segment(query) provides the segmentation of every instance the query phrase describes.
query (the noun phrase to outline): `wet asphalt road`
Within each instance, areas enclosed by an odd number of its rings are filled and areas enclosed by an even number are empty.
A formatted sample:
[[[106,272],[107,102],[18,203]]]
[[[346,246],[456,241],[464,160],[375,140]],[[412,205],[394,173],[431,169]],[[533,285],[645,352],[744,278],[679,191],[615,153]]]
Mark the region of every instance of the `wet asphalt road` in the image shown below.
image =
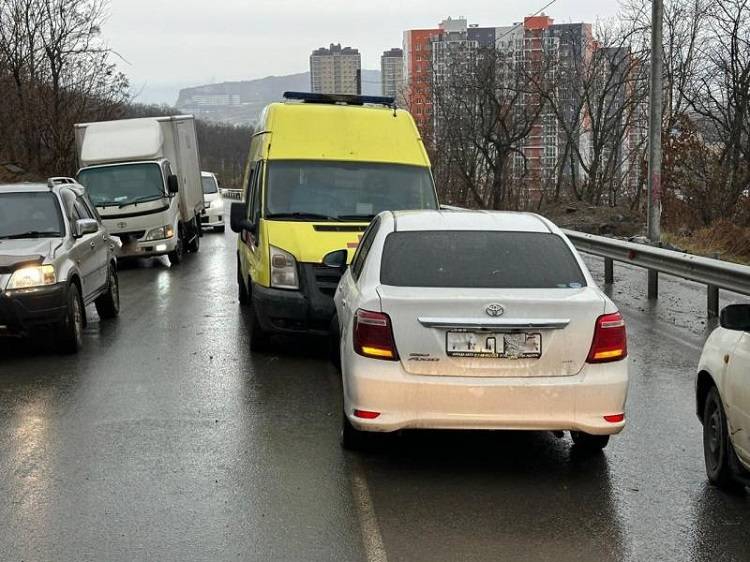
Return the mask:
[[[699,287],[685,282],[666,282],[658,304],[645,301],[645,274],[618,266],[613,294],[629,321],[631,380],[627,431],[615,438],[600,459],[582,459],[571,453],[569,439],[534,433],[414,433],[387,440],[382,449],[362,456],[343,452],[338,445],[340,390],[335,370],[326,363],[323,341],[280,340],[271,355],[249,353],[246,322],[236,302],[232,235],[206,234],[200,253],[175,270],[158,260],[135,263],[121,270],[122,316],[113,323],[100,323],[92,308],[83,351],[78,357],[58,357],[43,344],[1,343],[0,353],[0,560],[291,560],[414,561],[577,560],[750,560],[750,497],[726,495],[706,484],[703,470],[700,426],[693,412],[693,377],[706,327],[700,323],[705,297]],[[594,275],[601,275],[599,264],[592,259]]]

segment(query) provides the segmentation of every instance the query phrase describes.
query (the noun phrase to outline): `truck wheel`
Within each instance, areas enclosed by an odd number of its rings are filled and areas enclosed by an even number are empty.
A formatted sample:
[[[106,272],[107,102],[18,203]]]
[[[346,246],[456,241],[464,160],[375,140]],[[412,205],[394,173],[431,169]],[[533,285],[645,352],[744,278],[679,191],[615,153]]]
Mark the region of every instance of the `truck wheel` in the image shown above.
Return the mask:
[[[188,251],[192,253],[198,253],[200,246],[201,228],[199,219],[195,218],[192,223],[193,227],[191,230],[194,232],[190,233],[193,235],[192,240],[188,244]]]
[[[82,348],[83,342],[83,330],[85,322],[85,310],[82,298],[79,290],[76,285],[71,283],[68,289],[66,297],[67,308],[65,317],[60,323],[57,328],[56,341],[57,348],[60,353],[69,354],[75,354]]]
[[[714,485],[729,491],[738,491],[743,487],[736,478],[732,468],[740,465],[729,437],[724,408],[717,388],[713,387],[709,392],[706,399],[703,416],[703,439],[705,466],[708,479]]]
[[[168,254],[168,258],[172,266],[178,265],[183,262],[184,254],[184,239],[183,230],[182,226],[178,226],[178,239],[176,247],[173,251]]]
[[[107,291],[102,295],[96,299],[95,303],[96,309],[100,317],[104,319],[110,319],[118,316],[120,309],[119,284],[116,267],[111,263],[109,269],[108,287]]]

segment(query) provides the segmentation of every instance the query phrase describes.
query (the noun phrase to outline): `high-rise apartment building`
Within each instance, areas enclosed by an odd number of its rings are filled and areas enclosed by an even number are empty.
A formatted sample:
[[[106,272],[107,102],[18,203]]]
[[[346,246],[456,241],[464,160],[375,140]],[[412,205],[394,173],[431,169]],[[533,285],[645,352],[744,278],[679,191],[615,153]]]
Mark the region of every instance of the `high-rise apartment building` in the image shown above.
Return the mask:
[[[453,101],[439,98],[454,90],[440,87],[455,73],[467,69],[492,48],[496,54],[505,55],[507,73],[516,65],[525,76],[537,74],[533,79],[539,83],[545,81],[554,85],[557,105],[554,109],[545,103],[538,94],[526,93],[517,100],[519,111],[526,107],[533,115],[535,103],[541,111],[510,165],[512,177],[532,192],[556,181],[558,171],[567,174],[583,174],[583,169],[570,165],[571,141],[576,143],[575,152],[584,156],[589,148],[586,133],[591,118],[583,112],[579,90],[574,83],[575,72],[580,70],[599,47],[594,39],[591,23],[555,24],[552,18],[542,14],[505,27],[481,27],[470,24],[463,18],[443,20],[435,29],[407,30],[404,34],[404,88],[408,108],[414,116],[424,139],[428,144],[440,135],[440,103],[450,108]],[[624,147],[616,146],[611,150],[624,153],[641,140],[641,132],[628,130]],[[580,138],[571,140],[571,135],[566,135],[564,124],[578,123],[575,127],[581,130]],[[634,168],[632,162],[622,159],[623,183],[632,183],[632,179],[624,177]]]
[[[495,35],[495,28],[483,28],[468,24],[465,18],[447,18],[435,28],[429,29],[406,30],[403,37],[404,67],[403,89],[406,105],[414,117],[423,137],[428,143],[432,141],[435,124],[433,110],[434,101],[433,88],[434,81],[443,78],[451,61],[451,54],[459,50],[476,50],[482,47],[494,47]]]
[[[422,29],[405,31],[403,36],[404,78],[403,83],[407,107],[414,118],[423,138],[427,141],[432,137],[432,107],[433,103],[432,88],[432,46],[439,38],[441,31],[438,27],[434,29]]]
[[[357,95],[361,94],[361,56],[358,50],[348,47],[343,47],[339,44],[330,44],[330,48],[321,48],[314,51],[310,57],[311,91],[315,93],[344,94],[350,94]]]
[[[382,95],[396,98],[400,105],[403,97],[403,87],[404,63],[403,50],[399,48],[392,48],[381,55],[381,69]]]

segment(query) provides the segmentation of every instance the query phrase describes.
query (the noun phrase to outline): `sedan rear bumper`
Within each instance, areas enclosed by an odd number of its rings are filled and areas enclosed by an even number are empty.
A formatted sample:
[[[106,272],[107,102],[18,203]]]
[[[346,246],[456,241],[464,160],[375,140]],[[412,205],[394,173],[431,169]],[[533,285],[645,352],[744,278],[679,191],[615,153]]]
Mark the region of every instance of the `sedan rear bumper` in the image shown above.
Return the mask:
[[[457,377],[410,375],[401,369],[400,363],[366,359],[356,356],[357,375],[349,374],[350,370],[344,367],[345,411],[353,426],[360,430],[387,432],[411,428],[525,430],[570,430],[602,435],[619,433],[624,427],[625,421],[609,423],[603,417],[624,413],[628,387],[627,360],[601,365],[586,365],[578,375],[561,377]],[[354,409],[381,412],[376,419],[361,419],[353,416]]]

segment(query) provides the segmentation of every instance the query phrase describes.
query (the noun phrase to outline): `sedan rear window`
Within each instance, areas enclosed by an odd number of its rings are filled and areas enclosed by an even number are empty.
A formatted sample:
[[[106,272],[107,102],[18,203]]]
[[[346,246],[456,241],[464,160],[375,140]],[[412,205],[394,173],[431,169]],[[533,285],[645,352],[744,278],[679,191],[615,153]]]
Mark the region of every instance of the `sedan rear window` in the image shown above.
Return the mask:
[[[586,280],[573,254],[561,237],[550,233],[492,231],[412,231],[391,233],[386,239],[381,264],[381,283],[393,286],[461,288],[579,288],[586,285]]]

